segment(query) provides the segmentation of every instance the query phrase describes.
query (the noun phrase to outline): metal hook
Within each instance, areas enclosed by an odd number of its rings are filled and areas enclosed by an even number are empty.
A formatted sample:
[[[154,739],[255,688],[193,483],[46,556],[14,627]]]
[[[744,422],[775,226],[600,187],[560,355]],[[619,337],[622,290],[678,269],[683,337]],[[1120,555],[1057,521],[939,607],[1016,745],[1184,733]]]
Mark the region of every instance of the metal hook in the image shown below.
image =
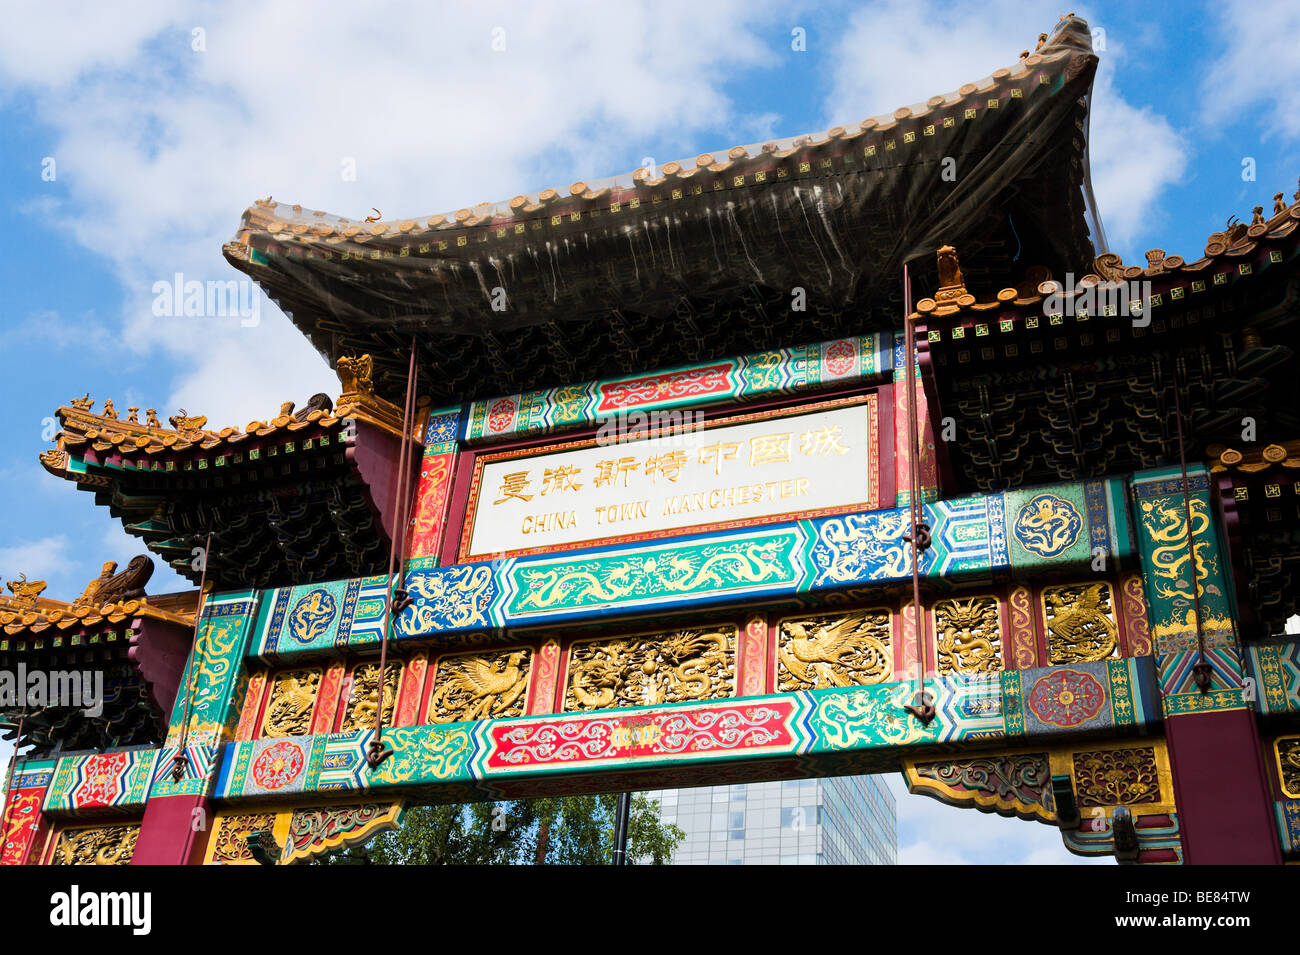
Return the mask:
[[[932,703],[932,695],[927,692],[918,690],[913,699],[913,704],[905,704],[903,708],[925,725],[934,719],[936,711]]]

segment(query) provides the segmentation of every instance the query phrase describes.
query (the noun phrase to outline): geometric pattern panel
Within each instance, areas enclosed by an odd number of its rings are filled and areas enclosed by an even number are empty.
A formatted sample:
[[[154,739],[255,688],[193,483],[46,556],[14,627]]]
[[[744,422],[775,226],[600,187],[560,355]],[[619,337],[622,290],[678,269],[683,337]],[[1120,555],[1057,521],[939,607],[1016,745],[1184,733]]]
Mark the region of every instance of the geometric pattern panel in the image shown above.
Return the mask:
[[[137,749],[59,758],[55,774],[45,797],[44,812],[52,814],[76,814],[88,811],[115,809],[141,809],[147,797],[160,751],[156,749]]]
[[[1151,658],[1128,658],[1057,666],[1022,672],[1022,693],[1025,730],[1029,735],[1056,732],[1077,732],[1107,729],[1130,729],[1159,720],[1163,716]]]
[[[768,525],[758,529],[690,536],[636,544],[439,567],[412,560],[405,582],[414,602],[394,623],[398,641],[442,635],[493,632],[509,627],[588,619],[616,612],[634,615],[724,600],[785,599],[862,584],[902,582],[912,574],[908,510],[897,508]],[[1020,491],[935,502],[924,506],[934,544],[922,554],[920,569],[926,577],[979,581],[1010,572],[1033,574],[1049,567],[1055,572],[1091,572],[1094,551],[1103,551],[1109,568],[1123,563],[1133,550],[1123,509],[1123,481],[1111,480],[1056,486],[1049,492],[1033,492],[1015,514],[1030,548],[1015,560],[1008,549],[1012,514],[1005,503]],[[343,610],[347,593],[375,582],[382,597],[382,577],[273,592],[275,610],[261,627],[253,652],[257,657],[301,655],[322,647],[371,646],[377,641],[382,598],[370,627],[361,632]],[[302,641],[275,636],[287,627],[283,617],[300,604],[314,622]],[[1067,539],[1082,541],[1082,549],[1061,544]]]
[[[1266,715],[1280,715],[1300,712],[1300,643],[1290,643],[1247,647],[1247,658],[1249,669],[1249,679],[1247,700],[1253,699],[1259,712]]]
[[[345,646],[360,648],[378,645],[381,639],[387,599],[387,577],[378,576],[277,588],[265,593],[263,603],[265,610],[253,641],[252,655],[267,662],[274,662],[284,656],[315,654]]]

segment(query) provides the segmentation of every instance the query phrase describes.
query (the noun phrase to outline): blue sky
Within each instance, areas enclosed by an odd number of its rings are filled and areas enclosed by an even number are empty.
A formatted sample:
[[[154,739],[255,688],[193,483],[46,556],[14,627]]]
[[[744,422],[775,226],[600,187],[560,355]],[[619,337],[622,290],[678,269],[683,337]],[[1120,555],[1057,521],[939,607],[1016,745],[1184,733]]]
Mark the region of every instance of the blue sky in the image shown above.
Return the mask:
[[[0,579],[47,579],[49,596],[71,599],[109,558],[124,562],[140,550],[92,499],[40,470],[54,409],[86,391],[99,401],[207,415],[216,428],[270,416],[282,402],[338,390],[334,375],[267,301],[255,328],[231,318],[158,318],[151,313],[152,285],[179,272],[198,281],[238,278],[219,254],[246,205],[265,195],[344,215],[416,216],[626,172],[652,156],[658,163],[773,137],[824,131],[955,89],[1014,62],[1064,11],[1045,2],[758,4],[727,0],[696,3],[346,4],[317,1],[309,4],[127,3],[91,8],[42,3],[9,10],[0,43],[0,269],[5,439],[0,445]],[[1101,64],[1094,95],[1091,136],[1094,185],[1111,249],[1133,264],[1152,246],[1195,260],[1208,234],[1284,190],[1289,201],[1300,176],[1300,113],[1285,96],[1300,85],[1300,7],[1282,2],[1165,5],[1101,3],[1073,7],[1094,28]],[[1067,861],[1056,834],[1045,827],[952,810],[898,791],[903,861]],[[158,593],[184,585],[161,567],[149,589]],[[791,48],[794,29],[803,29],[805,50]],[[351,160],[354,181],[339,173]]]

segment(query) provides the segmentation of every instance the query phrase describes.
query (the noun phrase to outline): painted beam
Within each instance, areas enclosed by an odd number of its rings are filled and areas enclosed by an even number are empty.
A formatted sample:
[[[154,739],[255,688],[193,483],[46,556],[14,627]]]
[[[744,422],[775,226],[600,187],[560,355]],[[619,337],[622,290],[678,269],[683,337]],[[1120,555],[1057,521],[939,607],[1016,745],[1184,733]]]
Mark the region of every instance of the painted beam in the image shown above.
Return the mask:
[[[1148,657],[990,674],[956,674],[928,683],[939,715],[925,726],[901,709],[914,696],[915,685],[906,682],[678,704],[391,728],[383,736],[395,755],[372,772],[363,758],[373,731],[240,741],[226,748],[216,791],[218,800],[265,800],[369,792],[382,799],[413,789],[422,801],[453,802],[583,791],[611,791],[635,781],[671,776],[673,785],[705,784],[755,774],[773,778],[898,770],[903,758],[956,742],[975,747],[1103,734],[1109,737],[1150,733],[1161,719],[1154,669]]]
[[[911,576],[908,510],[897,508],[636,544],[436,568],[431,557],[409,562],[405,585],[415,602],[394,624],[396,643],[411,645],[452,637],[482,642],[484,635],[515,628],[683,611],[722,604],[792,602],[853,587],[901,583]],[[934,502],[924,506],[934,543],[922,556],[921,573],[933,581],[964,583],[1061,573],[1092,574],[1099,558],[1107,568],[1123,567],[1133,555],[1122,480],[1111,479]],[[384,577],[375,577],[267,590],[249,654],[269,663],[352,649],[376,649],[382,633]]]
[[[859,382],[880,381],[893,370],[894,353],[892,332],[880,332],[814,344],[775,350],[650,373],[589,382],[472,402],[468,407],[461,437],[468,445],[537,436],[584,427],[593,427],[626,413],[649,413],[799,393]]]

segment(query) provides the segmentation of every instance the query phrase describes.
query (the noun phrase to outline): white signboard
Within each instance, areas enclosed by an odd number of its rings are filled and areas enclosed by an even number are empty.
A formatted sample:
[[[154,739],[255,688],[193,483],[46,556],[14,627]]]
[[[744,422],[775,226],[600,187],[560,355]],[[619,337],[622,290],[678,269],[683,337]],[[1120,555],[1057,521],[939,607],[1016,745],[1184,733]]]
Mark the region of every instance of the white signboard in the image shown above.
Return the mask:
[[[479,456],[460,557],[464,560],[664,535],[686,529],[706,529],[848,510],[868,510],[878,506],[875,441],[876,408],[874,394],[856,403],[813,412],[729,419],[684,433],[621,442],[588,440],[555,446],[541,453],[533,449]]]

